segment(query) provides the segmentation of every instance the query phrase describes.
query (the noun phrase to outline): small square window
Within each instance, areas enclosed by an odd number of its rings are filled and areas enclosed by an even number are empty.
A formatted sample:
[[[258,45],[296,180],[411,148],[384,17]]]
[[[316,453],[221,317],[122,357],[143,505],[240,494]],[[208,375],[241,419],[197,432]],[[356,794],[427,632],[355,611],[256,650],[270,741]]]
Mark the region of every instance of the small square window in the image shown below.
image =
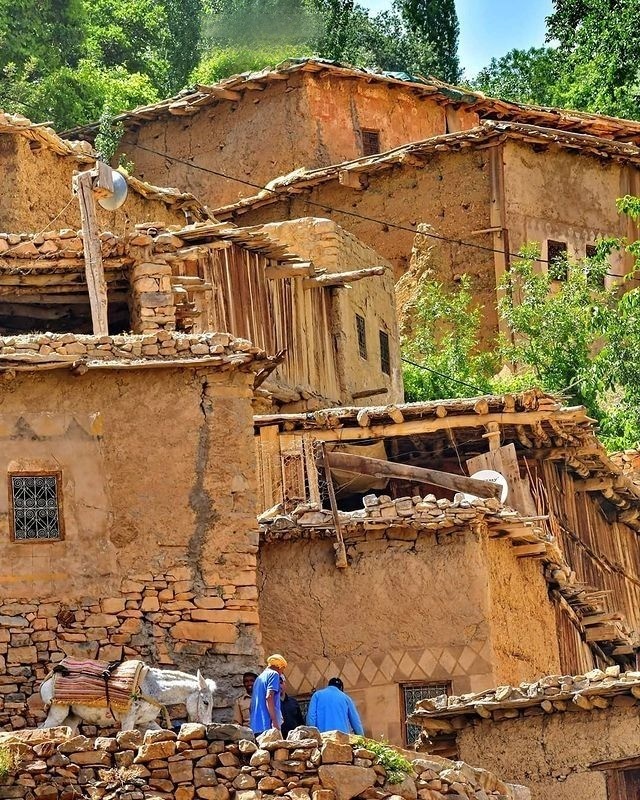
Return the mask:
[[[551,278],[554,280],[566,281],[568,276],[568,269],[567,254],[568,250],[567,243],[558,241],[548,240],[547,247],[547,252],[548,268]]]
[[[13,473],[9,475],[10,522],[13,541],[58,540],[62,538],[62,519],[60,503],[60,473],[45,473],[37,474]]]
[[[389,338],[388,334],[385,331],[379,330],[380,352],[381,371],[390,376],[391,372]]]
[[[366,360],[368,356],[367,353],[366,330],[365,325],[365,320],[360,314],[355,314],[359,353],[360,357]]]
[[[596,245],[587,244],[586,246],[585,253],[587,258],[592,258],[596,257],[598,253],[598,249]]]
[[[362,147],[364,156],[368,156],[377,154],[381,152],[380,133],[378,130],[368,129],[362,129]]]
[[[417,741],[422,727],[406,723],[407,717],[415,711],[417,703],[421,700],[430,698],[434,698],[444,694],[450,694],[451,688],[450,683],[440,682],[442,683],[419,683],[401,684],[403,707],[403,721],[405,728],[407,745],[412,745]]]

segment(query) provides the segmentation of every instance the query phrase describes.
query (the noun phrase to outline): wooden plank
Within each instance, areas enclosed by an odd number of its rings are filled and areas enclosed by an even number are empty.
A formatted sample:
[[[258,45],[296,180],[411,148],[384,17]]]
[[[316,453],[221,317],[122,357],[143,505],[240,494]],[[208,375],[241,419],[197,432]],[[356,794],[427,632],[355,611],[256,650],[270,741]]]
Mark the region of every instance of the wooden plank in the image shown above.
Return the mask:
[[[108,335],[107,288],[102,260],[101,245],[98,235],[98,228],[93,189],[93,176],[92,171],[85,171],[77,175],[74,179],[74,188],[79,200],[83,237],[83,246],[85,258],[86,279],[88,290],[91,310],[93,330],[94,335],[101,336]]]
[[[455,492],[466,492],[479,497],[498,497],[502,489],[495,484],[445,472],[420,467],[416,467],[377,459],[332,451],[326,455],[330,467],[358,474],[363,474],[378,477],[395,478],[444,487]]]
[[[330,504],[333,517],[337,541],[336,564],[337,568],[346,568],[348,564],[337,504],[331,472],[329,454],[323,444],[322,451],[322,458]]]
[[[365,268],[358,270],[340,273],[329,273],[308,278],[303,279],[302,285],[305,289],[322,287],[320,288],[342,287],[346,285],[369,277],[382,276],[388,271],[386,266]]]

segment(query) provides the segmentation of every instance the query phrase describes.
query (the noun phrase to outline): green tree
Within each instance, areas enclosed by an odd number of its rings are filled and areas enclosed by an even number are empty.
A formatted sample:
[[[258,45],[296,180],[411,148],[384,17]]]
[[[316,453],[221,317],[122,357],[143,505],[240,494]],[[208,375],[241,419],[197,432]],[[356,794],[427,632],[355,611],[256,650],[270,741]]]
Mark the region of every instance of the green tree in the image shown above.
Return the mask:
[[[399,0],[399,8],[409,31],[413,34],[422,38],[431,45],[436,58],[436,66],[434,70],[436,76],[451,83],[457,83],[460,79],[461,74],[458,53],[459,25],[454,0]]]
[[[554,48],[545,47],[526,50],[513,49],[500,59],[493,58],[488,66],[482,69],[471,85],[489,95],[519,102],[547,105],[552,105],[556,100],[556,88],[561,72],[558,53]]]

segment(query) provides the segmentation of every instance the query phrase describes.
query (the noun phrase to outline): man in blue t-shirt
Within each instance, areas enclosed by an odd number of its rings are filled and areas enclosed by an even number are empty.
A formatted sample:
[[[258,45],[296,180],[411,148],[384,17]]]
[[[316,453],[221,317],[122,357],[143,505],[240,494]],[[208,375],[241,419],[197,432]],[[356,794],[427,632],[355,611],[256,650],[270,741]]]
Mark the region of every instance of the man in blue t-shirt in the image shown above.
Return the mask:
[[[364,736],[363,726],[353,700],[343,691],[343,682],[338,677],[330,679],[326,688],[315,692],[311,698],[307,714],[307,725],[316,727],[322,732],[337,730],[348,734],[353,733]]]
[[[250,727],[256,736],[272,728],[280,730],[282,723],[282,716],[280,704],[280,677],[288,665],[286,661],[280,654],[273,654],[267,660],[267,666],[254,682],[250,708]]]

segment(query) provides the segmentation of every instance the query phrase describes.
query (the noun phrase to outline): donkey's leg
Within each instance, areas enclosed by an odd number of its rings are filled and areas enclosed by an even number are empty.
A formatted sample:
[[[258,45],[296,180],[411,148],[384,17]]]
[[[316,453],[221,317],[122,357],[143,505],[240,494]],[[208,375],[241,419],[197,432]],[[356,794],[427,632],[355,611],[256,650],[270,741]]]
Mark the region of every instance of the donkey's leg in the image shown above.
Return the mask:
[[[63,725],[70,712],[70,707],[65,705],[51,705],[48,711],[47,717],[40,727],[47,728],[57,727]]]

